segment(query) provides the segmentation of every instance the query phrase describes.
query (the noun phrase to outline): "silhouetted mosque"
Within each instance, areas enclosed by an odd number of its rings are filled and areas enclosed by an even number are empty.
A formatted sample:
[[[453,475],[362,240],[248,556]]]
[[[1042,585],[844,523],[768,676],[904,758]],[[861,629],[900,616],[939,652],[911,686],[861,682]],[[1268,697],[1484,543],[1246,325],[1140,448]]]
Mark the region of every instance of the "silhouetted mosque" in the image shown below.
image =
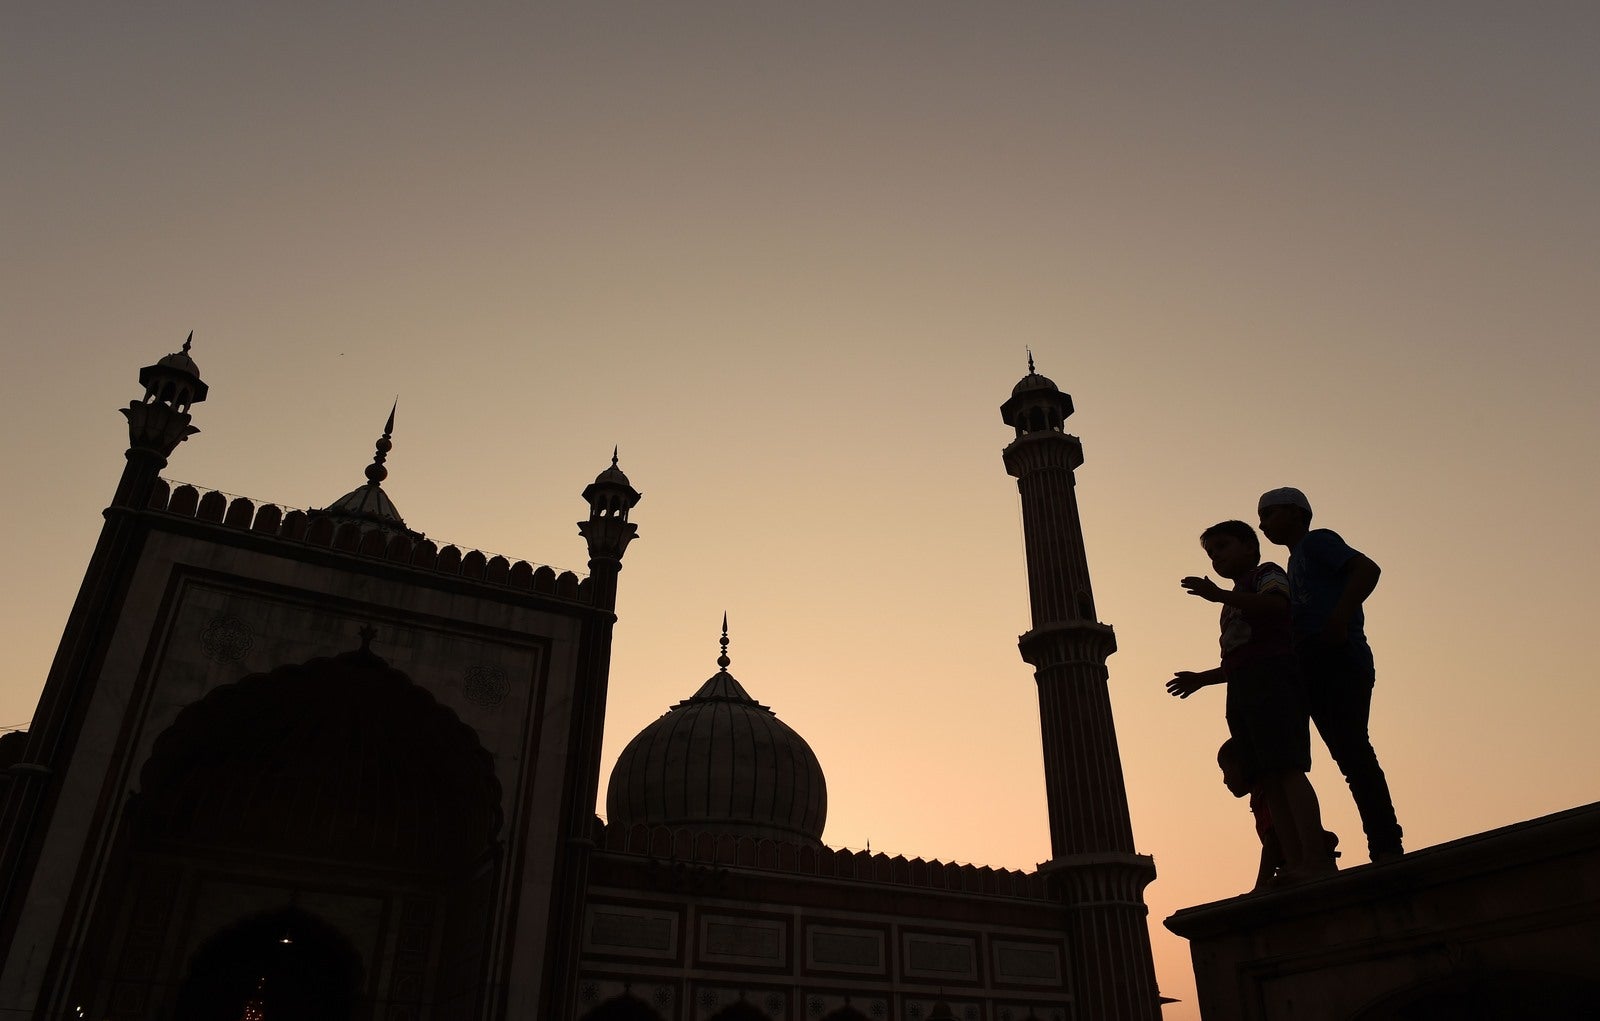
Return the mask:
[[[384,490],[393,414],[360,486],[316,511],[288,510],[160,479],[207,390],[187,344],[139,373],[145,395],[128,406],[128,457],[28,733],[1,738],[0,1013],[8,1017],[241,1021],[349,1019],[582,1019],[588,1021],[1089,1021],[1159,1017],[1143,893],[1155,870],[1134,848],[1106,683],[1113,630],[1097,621],[1073,487],[1082,447],[1064,428],[1072,400],[1030,367],[1000,410],[1015,434],[1003,458],[1021,493],[1032,626],[1019,645],[1038,682],[1052,859],[1031,873],[891,857],[825,847],[826,780],[810,747],[730,673],[726,628],[716,672],[629,742],[611,774],[605,826],[594,816],[617,584],[640,495],[613,460],[584,491],[588,578],[432,542],[407,523]],[[1206,1018],[1402,1018],[1523,1016],[1480,1009],[1533,1002],[1536,1016],[1593,1016],[1600,945],[1600,806],[1590,806],[1291,890],[1189,909],[1167,923],[1191,941]]]
[[[405,520],[385,491],[393,413],[360,486],[315,511],[291,510],[166,482],[159,476],[208,391],[186,344],[139,373],[144,396],[128,405],[128,458],[29,732],[6,740],[0,937],[9,947],[0,977],[0,1013],[52,1018],[375,1019],[943,1019],[1013,1021],[1159,1017],[1143,893],[1155,867],[1135,851],[1105,681],[1113,631],[1096,620],[1072,484],[1082,448],[1063,428],[1072,400],[1031,368],[1001,409],[1015,433],[1004,458],[1021,491],[1033,622],[1020,647],[1038,677],[1053,859],[1032,873],[893,857],[825,847],[826,780],[811,748],[731,674],[726,629],[716,672],[631,741],[615,766],[604,825],[594,816],[619,569],[638,528],[629,517],[640,497],[614,458],[584,490],[588,578],[432,542]]]

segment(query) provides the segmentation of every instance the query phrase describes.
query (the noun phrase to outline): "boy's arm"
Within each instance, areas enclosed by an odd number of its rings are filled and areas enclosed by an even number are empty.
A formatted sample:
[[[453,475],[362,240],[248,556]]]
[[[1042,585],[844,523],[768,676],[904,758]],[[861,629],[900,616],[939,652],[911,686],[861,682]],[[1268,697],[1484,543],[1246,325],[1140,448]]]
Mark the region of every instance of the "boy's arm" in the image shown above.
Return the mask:
[[[1289,600],[1277,590],[1261,593],[1224,589],[1207,577],[1190,576],[1181,579],[1180,584],[1191,594],[1211,602],[1235,607],[1255,615],[1288,617],[1290,610]]]
[[[1381,573],[1379,566],[1363,554],[1356,553],[1343,565],[1344,588],[1329,616],[1321,635],[1322,640],[1329,644],[1342,645],[1347,641],[1349,621],[1365,600],[1375,589]]]
[[[1173,678],[1166,683],[1166,688],[1170,695],[1181,698],[1186,698],[1203,687],[1216,684],[1224,683],[1226,679],[1223,670],[1219,667],[1200,672],[1182,671],[1176,672]]]
[[[1283,862],[1283,855],[1275,832],[1270,832],[1263,837],[1259,864],[1255,887],[1259,889],[1268,884],[1274,876],[1278,867]]]

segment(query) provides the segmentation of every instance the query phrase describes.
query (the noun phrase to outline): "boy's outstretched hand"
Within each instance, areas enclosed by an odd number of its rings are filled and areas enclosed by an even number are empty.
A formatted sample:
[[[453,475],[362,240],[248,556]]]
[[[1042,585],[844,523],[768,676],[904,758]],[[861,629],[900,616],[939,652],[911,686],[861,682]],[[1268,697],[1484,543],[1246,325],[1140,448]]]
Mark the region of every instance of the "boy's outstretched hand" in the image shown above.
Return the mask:
[[[1180,580],[1181,586],[1190,594],[1212,602],[1220,602],[1225,591],[1208,577],[1188,576]]]
[[[1206,675],[1210,673],[1199,673],[1187,671],[1178,671],[1173,678],[1166,683],[1166,689],[1170,695],[1183,699],[1197,691],[1201,688],[1214,682]]]

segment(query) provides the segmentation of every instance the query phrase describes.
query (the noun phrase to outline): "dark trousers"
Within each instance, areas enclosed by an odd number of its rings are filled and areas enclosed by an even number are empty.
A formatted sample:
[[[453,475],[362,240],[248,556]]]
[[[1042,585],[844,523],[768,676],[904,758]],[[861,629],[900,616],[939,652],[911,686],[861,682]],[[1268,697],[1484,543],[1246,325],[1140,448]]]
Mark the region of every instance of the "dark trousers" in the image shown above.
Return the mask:
[[[1370,741],[1368,730],[1371,699],[1375,677],[1369,650],[1363,646],[1340,648],[1309,648],[1301,650],[1299,657],[1306,684],[1310,717],[1351,790],[1368,842],[1369,854],[1396,853],[1402,850],[1401,835],[1387,782]]]

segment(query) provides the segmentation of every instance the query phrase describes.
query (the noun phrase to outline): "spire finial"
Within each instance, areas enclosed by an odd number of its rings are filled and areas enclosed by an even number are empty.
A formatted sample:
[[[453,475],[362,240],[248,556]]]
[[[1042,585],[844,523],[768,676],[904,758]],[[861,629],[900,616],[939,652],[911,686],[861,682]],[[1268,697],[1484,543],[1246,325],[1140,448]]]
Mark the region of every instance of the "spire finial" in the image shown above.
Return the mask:
[[[365,470],[366,478],[374,485],[381,483],[387,476],[387,470],[384,465],[388,451],[392,449],[391,439],[398,399],[396,398],[386,422],[382,436],[376,441],[373,462]]]
[[[615,444],[611,464],[613,468],[618,468],[618,453],[619,447]]]
[[[1032,356],[1031,347],[1024,347],[1027,353],[1028,371],[1030,375],[1036,374],[1033,355]]]
[[[731,661],[727,654],[729,642],[727,614],[725,610],[723,617],[722,626],[722,634],[720,640],[721,653],[716,661],[721,672],[726,672]]]
[[[188,335],[181,349],[181,353],[188,354],[192,344],[193,334],[193,330],[191,330]]]

